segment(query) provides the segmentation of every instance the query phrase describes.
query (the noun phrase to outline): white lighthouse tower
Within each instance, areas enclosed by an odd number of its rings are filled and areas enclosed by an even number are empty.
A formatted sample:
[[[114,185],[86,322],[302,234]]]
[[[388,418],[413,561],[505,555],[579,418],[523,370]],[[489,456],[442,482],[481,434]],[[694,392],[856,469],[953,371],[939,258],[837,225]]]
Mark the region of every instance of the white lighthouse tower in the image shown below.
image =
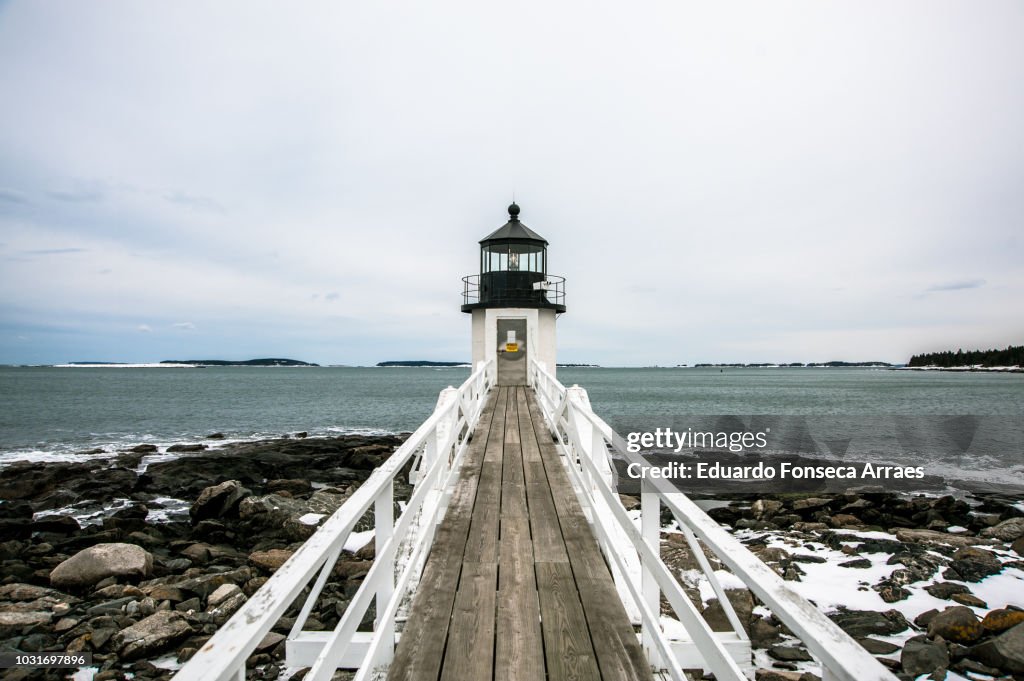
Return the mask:
[[[520,207],[514,203],[508,207],[509,221],[481,241],[480,274],[464,276],[464,299],[461,311],[472,314],[472,359],[474,367],[478,362],[493,359],[496,385],[528,385],[528,362],[535,358],[554,376],[556,369],[556,316],[566,311],[565,301],[564,278],[547,274],[547,241],[519,220]]]

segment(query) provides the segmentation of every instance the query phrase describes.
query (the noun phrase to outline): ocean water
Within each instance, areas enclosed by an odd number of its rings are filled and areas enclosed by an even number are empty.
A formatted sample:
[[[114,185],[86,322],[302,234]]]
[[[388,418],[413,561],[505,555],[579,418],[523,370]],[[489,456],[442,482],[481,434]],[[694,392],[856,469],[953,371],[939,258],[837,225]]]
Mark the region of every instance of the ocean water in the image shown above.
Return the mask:
[[[0,367],[0,464],[21,459],[46,460],[80,457],[84,451],[99,448],[112,452],[145,442],[163,447],[178,442],[195,442],[216,431],[230,440],[249,440],[307,431],[310,435],[412,431],[432,412],[440,389],[459,384],[470,374],[468,368],[265,368],[251,367],[187,368],[110,368]],[[586,387],[594,410],[619,432],[688,423],[691,417],[737,417],[748,425],[755,416],[780,418],[790,431],[812,431],[825,423],[863,438],[885,420],[910,433],[885,436],[914,440],[906,456],[926,455],[951,443],[959,445],[958,458],[946,461],[947,468],[972,470],[987,479],[1023,481],[1024,375],[901,371],[853,368],[724,368],[561,368],[557,375],[564,384]],[[934,422],[943,442],[917,432],[931,429]],[[981,455],[971,449],[971,440],[987,439]],[[968,433],[949,432],[950,416],[955,428],[968,427]]]

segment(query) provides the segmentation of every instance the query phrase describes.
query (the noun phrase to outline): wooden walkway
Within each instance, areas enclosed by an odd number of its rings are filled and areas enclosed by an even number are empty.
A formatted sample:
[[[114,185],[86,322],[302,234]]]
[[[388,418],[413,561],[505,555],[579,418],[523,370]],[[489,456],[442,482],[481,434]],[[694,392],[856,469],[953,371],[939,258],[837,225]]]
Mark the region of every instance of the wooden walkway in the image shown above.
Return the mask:
[[[439,527],[388,676],[393,681],[474,681],[651,680],[651,671],[617,593],[611,577],[531,393],[526,387],[495,387],[476,430],[445,517]]]

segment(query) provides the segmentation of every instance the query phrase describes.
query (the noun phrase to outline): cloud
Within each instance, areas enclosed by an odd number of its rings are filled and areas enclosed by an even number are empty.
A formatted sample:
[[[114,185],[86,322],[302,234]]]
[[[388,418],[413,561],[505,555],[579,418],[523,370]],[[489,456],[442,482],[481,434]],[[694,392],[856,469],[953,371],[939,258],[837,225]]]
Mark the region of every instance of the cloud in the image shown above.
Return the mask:
[[[96,202],[103,198],[103,193],[98,190],[92,189],[80,189],[78,190],[50,190],[46,192],[47,196],[53,199],[64,202],[77,203]]]
[[[982,279],[965,280],[955,281],[933,285],[926,289],[927,292],[937,292],[961,290],[979,288],[986,284],[986,280]]]
[[[10,188],[0,187],[0,202],[20,204],[25,204],[29,203],[28,197],[21,191]]]
[[[139,324],[136,330],[142,333],[151,333],[152,329],[149,325],[145,324]]]
[[[173,323],[171,327],[182,330],[193,330],[196,328],[194,323],[186,321],[187,322],[183,322]]]
[[[37,249],[21,251],[21,254],[33,256],[70,254],[87,252],[87,249],[70,247],[68,248],[42,249]]]
[[[1007,315],[1024,293],[1020,229],[1024,89],[1005,86],[1024,79],[1024,14],[1010,1],[979,11],[953,0],[912,0],[897,10],[868,14],[839,3],[817,3],[797,20],[773,3],[745,3],[744,22],[719,3],[653,3],[626,28],[615,13],[580,13],[569,5],[528,1],[512,14],[485,3],[411,4],[402,22],[385,5],[320,3],[288,22],[239,2],[193,5],[4,3],[0,0],[0,76],[5,96],[0,125],[0,290],[25,310],[26,324],[61,325],[74,313],[91,331],[61,334],[44,350],[58,360],[92,347],[113,358],[145,351],[178,354],[182,340],[214,357],[248,350],[329,363],[368,363],[425,352],[423,338],[468,353],[469,319],[459,311],[462,275],[479,271],[479,239],[503,225],[514,188],[525,223],[550,241],[548,270],[567,279],[569,313],[559,320],[559,352],[563,360],[630,365],[695,361],[906,359],[914,352],[960,346],[968,336],[988,348],[1021,338],[1021,316]],[[494,30],[516,35],[530,50],[489,50]],[[150,319],[156,344],[138,344],[137,318]],[[954,279],[989,278],[982,296]],[[22,347],[6,356],[0,344],[0,362],[28,358]],[[171,326],[183,319],[204,327],[201,333]],[[73,243],[88,254],[55,256]],[[409,101],[431,102],[409,116]]]
[[[165,195],[164,197],[168,202],[186,207],[195,210],[223,213],[224,209],[222,205],[214,199],[206,196],[193,195],[182,192],[172,192]]]

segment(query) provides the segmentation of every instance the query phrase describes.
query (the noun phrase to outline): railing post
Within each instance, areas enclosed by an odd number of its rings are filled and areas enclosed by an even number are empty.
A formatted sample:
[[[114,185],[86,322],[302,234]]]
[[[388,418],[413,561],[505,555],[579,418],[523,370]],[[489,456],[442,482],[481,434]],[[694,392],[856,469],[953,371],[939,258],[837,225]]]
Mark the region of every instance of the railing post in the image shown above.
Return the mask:
[[[382,577],[376,591],[376,605],[375,628],[382,640],[382,656],[389,664],[393,656],[394,648],[395,625],[393,620],[382,621],[381,617],[393,596],[395,576],[395,550],[389,550],[386,555],[382,554],[383,549],[394,533],[394,480],[390,479],[375,499],[375,560],[386,560],[387,564],[384,569]]]
[[[641,533],[643,540],[656,555],[660,555],[660,498],[645,479],[641,484]],[[644,603],[657,620],[660,615],[660,589],[649,566],[641,563],[641,587]],[[661,667],[661,662],[655,642],[657,634],[644,625],[642,631],[642,644],[652,666]]]

